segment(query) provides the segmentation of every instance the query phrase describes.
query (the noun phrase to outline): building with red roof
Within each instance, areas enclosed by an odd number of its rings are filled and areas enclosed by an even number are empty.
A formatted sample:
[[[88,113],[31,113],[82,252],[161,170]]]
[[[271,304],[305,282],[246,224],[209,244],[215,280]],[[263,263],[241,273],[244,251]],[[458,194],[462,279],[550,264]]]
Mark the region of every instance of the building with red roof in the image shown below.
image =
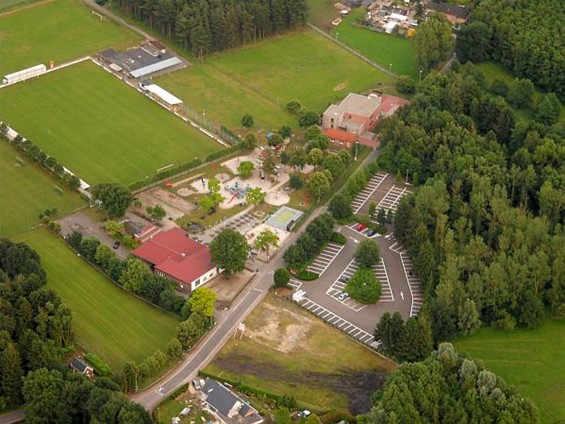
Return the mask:
[[[322,131],[332,142],[347,147],[351,147],[355,143],[359,143],[374,148],[378,146],[377,137],[372,131],[379,121],[395,113],[398,108],[408,103],[405,99],[385,94],[372,93],[367,96],[354,93],[349,93],[347,97],[338,105],[330,105],[323,115],[322,122]]]
[[[208,247],[193,240],[181,228],[175,228],[170,230],[157,233],[132,252],[132,254],[148,263],[153,271],[160,275],[165,276],[177,282],[179,290],[187,293],[191,292],[216,276],[219,272],[217,266],[212,263],[211,257]]]

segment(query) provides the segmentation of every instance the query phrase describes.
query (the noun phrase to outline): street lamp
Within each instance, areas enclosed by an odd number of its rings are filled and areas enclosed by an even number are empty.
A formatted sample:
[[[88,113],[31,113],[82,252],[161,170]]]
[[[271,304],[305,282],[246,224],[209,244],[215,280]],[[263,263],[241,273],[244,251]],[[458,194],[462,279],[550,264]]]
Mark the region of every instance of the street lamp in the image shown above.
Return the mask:
[[[421,82],[422,74],[423,71],[421,69],[419,72],[419,82]]]
[[[360,141],[356,140],[356,148],[354,160],[356,161],[358,157],[358,150],[359,142]]]

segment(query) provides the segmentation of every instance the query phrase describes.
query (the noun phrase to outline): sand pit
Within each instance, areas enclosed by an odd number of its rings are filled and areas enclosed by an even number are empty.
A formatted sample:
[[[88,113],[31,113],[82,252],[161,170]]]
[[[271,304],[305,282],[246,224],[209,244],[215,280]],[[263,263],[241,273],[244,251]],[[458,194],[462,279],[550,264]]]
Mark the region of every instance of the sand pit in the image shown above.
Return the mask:
[[[281,190],[276,190],[278,191],[272,191],[268,193],[266,197],[265,202],[271,205],[278,206],[284,205],[288,203],[290,200],[290,198],[288,194]]]
[[[177,190],[177,194],[183,197],[187,197],[195,193],[194,191],[190,190],[187,188],[179,188],[181,189]]]

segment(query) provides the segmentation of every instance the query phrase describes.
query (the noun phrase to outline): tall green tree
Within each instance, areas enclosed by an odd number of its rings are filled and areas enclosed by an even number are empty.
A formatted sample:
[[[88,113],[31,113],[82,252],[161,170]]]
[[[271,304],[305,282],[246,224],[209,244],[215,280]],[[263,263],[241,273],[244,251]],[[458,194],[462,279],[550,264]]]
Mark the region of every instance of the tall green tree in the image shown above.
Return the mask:
[[[213,262],[221,268],[225,274],[230,275],[242,271],[245,266],[245,262],[249,253],[249,246],[244,236],[236,230],[226,228],[220,232],[210,244],[210,251]]]
[[[278,235],[269,229],[265,229],[260,232],[257,236],[254,243],[254,247],[265,252],[267,256],[267,262],[270,257],[269,253],[271,248],[275,248],[278,247],[279,239]]]
[[[354,256],[355,260],[359,267],[366,268],[371,268],[376,265],[377,265],[380,259],[380,251],[379,247],[375,241],[370,239],[365,239],[359,243],[356,249]]]
[[[126,188],[118,184],[98,184],[92,188],[91,192],[94,200],[100,202],[100,207],[105,213],[108,218],[113,218],[123,216],[130,205],[133,199],[131,192]]]

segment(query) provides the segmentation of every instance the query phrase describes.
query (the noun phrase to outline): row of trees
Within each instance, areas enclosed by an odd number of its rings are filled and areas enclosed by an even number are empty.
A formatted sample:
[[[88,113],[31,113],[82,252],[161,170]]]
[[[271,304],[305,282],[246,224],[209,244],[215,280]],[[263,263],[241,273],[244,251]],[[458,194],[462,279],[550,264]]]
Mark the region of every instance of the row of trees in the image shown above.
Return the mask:
[[[68,244],[89,261],[96,265],[116,283],[125,289],[134,293],[151,303],[180,316],[184,303],[184,299],[174,293],[175,283],[167,278],[151,272],[146,264],[140,260],[132,257],[125,261],[118,258],[114,251],[94,237],[84,238],[81,233],[74,231],[67,236]]]
[[[46,288],[46,276],[37,253],[33,249],[22,243],[14,243],[6,239],[0,239],[0,411],[6,406],[13,407],[20,405],[23,400],[21,378],[29,372],[45,367],[56,367],[62,361],[65,350],[72,346],[74,342],[71,311],[54,292]]]
[[[330,214],[326,213],[314,219],[307,227],[304,233],[300,235],[295,244],[291,245],[284,253],[284,258],[289,268],[299,271],[304,270],[309,263],[319,254],[325,244],[332,238],[335,221]]]
[[[160,29],[162,35],[169,40],[179,42],[184,48],[201,57],[209,53],[229,49],[302,26],[306,23],[307,5],[306,0],[213,0],[209,1],[199,0],[188,2],[184,0],[118,0],[117,5],[129,15],[151,27]]]
[[[18,134],[11,142],[7,136],[7,127],[4,123],[0,123],[0,137],[15,147],[18,151],[22,152],[25,156],[41,165],[55,176],[63,181],[72,190],[77,190],[80,186],[80,179],[74,175],[72,175],[65,171],[63,165],[59,163],[55,157],[49,155],[33,143],[31,140],[25,139]]]
[[[413,39],[416,52],[417,65],[422,72],[426,73],[441,62],[446,60],[450,57],[454,50],[455,42],[451,23],[446,19],[444,15],[433,13],[425,21],[421,22]],[[409,89],[403,92],[411,92],[411,84],[406,84],[406,81],[401,81],[401,86]]]
[[[373,400],[375,405],[366,418],[368,424],[391,423],[419,423],[442,422],[466,423],[477,422],[540,423],[539,412],[532,400],[523,397],[511,388],[499,377],[474,362],[455,352],[453,346],[448,343],[442,343],[436,352],[423,362],[403,364],[389,375],[383,389],[375,393]]]
[[[565,67],[565,42],[562,32],[562,24],[565,20],[565,14],[562,2],[558,0],[542,0],[534,2],[526,0],[504,0],[495,2],[483,2],[472,11],[469,25],[463,26],[457,37],[457,57],[464,62],[471,60],[476,62],[492,59],[498,62],[518,76],[529,79],[544,91],[554,92],[565,102],[565,76],[562,71]]]
[[[428,182],[415,195],[400,202],[395,218],[395,235],[408,249],[414,265],[414,272],[421,277],[428,300],[422,312],[431,321],[435,341],[443,341],[457,334],[471,334],[484,322],[509,329],[516,325],[531,328],[542,323],[546,307],[556,314],[565,302],[565,249],[563,225],[565,218],[565,142],[556,127],[526,122],[515,124],[510,110],[502,98],[493,98],[486,90],[483,74],[468,64],[446,75],[431,75],[424,80],[410,105],[385,122],[382,133],[383,147],[379,162],[391,172],[408,173]]]

